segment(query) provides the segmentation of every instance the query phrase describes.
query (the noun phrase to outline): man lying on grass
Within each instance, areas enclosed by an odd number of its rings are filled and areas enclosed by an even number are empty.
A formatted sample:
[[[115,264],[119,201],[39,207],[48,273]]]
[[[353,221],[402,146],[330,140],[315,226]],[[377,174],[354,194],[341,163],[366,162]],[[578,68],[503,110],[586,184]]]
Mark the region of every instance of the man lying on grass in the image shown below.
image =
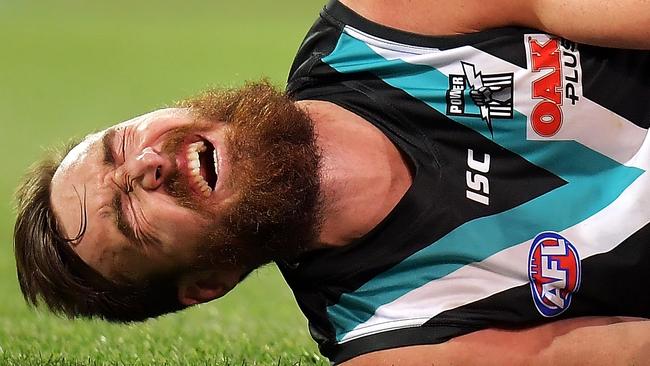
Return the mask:
[[[138,321],[224,296],[251,271],[266,263],[277,262],[310,323],[311,334],[333,363],[370,364],[635,364],[650,359],[650,294],[646,283],[650,277],[650,175],[650,153],[646,139],[650,118],[650,52],[585,45],[650,48],[650,8],[647,2],[630,0],[613,5],[600,1],[390,1],[348,0],[329,3],[305,39],[292,66],[286,94],[264,82],[250,83],[238,89],[210,91],[181,103],[178,108],[159,110],[116,125],[93,135],[33,168],[19,191],[15,246],[21,290],[31,304],[43,302],[54,311],[72,316],[99,316],[112,321]]]

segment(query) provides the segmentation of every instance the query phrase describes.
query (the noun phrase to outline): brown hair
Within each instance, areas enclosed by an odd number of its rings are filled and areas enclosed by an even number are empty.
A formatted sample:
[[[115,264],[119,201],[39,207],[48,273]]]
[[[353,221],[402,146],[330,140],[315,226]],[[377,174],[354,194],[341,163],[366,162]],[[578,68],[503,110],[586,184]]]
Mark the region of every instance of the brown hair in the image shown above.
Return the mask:
[[[26,175],[17,192],[17,218],[14,230],[14,246],[18,277],[22,293],[29,305],[36,306],[42,302],[53,312],[71,317],[100,317],[107,320],[125,322],[142,320],[182,309],[184,306],[178,301],[176,287],[165,279],[160,278],[144,284],[121,284],[108,280],[85,263],[73,250],[70,243],[82,235],[85,220],[82,216],[82,229],[76,238],[66,238],[62,236],[50,202],[50,184],[55,173],[62,160],[76,143],[73,143],[62,149],[50,153],[48,157],[33,166]]]

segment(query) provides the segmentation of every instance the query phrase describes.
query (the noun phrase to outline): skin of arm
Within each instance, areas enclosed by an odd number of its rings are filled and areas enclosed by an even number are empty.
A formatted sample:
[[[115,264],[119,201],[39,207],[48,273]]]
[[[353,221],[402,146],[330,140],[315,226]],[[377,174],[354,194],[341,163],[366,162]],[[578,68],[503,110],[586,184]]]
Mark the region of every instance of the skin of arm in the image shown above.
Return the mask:
[[[526,6],[519,22],[563,37],[577,42],[602,46],[621,48],[644,49],[650,49],[650,0],[620,0],[616,1],[600,0],[536,0],[522,2],[530,5]]]
[[[360,356],[342,364],[346,366],[381,366],[398,365],[403,366],[502,365],[521,366],[552,365],[574,366],[587,365],[597,366],[634,365],[644,365],[650,358],[650,320],[637,318],[601,317],[589,317],[563,320],[523,330],[508,330],[490,329],[479,331],[455,338],[443,344],[405,347],[375,352]]]
[[[363,16],[375,22],[400,30],[429,35],[448,35],[474,32],[503,26],[520,26],[538,29],[581,43],[620,48],[650,49],[650,0],[622,0],[618,1],[600,0],[466,0],[447,1],[430,0],[342,0],[341,2]]]

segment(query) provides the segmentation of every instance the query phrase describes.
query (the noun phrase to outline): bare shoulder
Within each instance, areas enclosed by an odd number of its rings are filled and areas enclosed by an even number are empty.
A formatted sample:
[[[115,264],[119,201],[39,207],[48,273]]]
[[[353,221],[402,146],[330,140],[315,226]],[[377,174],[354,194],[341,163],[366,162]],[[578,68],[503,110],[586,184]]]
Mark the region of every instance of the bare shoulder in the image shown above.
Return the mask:
[[[423,345],[391,349],[365,354],[342,364],[346,366],[431,365],[441,366],[462,365],[524,365],[528,366],[553,364],[558,365],[613,365],[644,364],[640,361],[650,359],[650,320],[638,318],[603,317],[589,317],[563,320],[523,330],[510,330],[488,329],[468,334],[438,345]]]
[[[459,0],[453,1],[431,0],[340,0],[343,4],[368,19],[386,26],[410,32],[435,36],[474,32],[492,28],[514,25],[526,25],[533,22],[526,20],[526,14],[530,13],[530,1],[512,0]]]

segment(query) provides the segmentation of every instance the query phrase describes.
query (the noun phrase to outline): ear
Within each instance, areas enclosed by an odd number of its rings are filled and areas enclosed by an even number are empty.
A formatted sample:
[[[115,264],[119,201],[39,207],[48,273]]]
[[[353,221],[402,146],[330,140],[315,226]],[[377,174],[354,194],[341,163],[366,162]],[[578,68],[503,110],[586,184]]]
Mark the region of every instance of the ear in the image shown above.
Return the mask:
[[[208,302],[224,295],[229,289],[220,279],[216,272],[210,271],[205,271],[186,275],[179,281],[177,294],[180,302],[187,306]]]

